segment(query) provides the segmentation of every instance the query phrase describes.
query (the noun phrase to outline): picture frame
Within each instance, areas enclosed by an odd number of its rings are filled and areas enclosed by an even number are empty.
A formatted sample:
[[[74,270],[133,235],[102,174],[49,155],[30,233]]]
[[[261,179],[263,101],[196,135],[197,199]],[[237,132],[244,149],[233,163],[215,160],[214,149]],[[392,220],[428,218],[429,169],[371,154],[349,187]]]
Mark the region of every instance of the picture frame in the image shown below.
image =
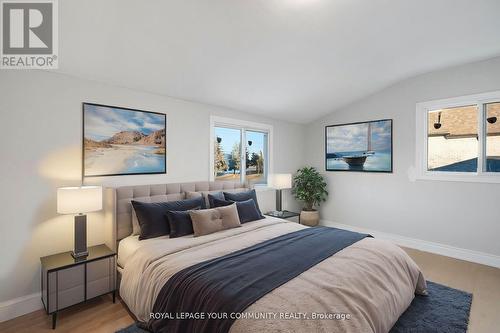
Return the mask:
[[[167,174],[167,114],[111,105],[82,102],[82,178],[93,177],[134,175]]]
[[[381,119],[369,121],[357,122],[329,125],[325,126],[325,171],[369,172],[380,173],[393,173],[393,119]]]

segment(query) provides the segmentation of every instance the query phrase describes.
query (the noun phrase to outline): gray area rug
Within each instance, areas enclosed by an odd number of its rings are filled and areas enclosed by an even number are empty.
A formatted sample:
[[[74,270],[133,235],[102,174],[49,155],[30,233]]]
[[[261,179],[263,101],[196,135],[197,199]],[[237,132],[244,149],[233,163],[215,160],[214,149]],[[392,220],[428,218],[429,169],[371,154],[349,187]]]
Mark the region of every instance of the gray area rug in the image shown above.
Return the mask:
[[[389,333],[465,333],[467,330],[471,304],[473,295],[466,292],[428,281],[428,296],[416,296],[409,307],[399,319]],[[148,332],[139,328],[134,324],[116,332],[118,333],[146,333]]]
[[[389,333],[418,332],[426,332],[431,333],[436,332],[465,333],[467,330],[472,299],[472,294],[428,281],[428,296],[416,296],[407,310],[402,315]]]

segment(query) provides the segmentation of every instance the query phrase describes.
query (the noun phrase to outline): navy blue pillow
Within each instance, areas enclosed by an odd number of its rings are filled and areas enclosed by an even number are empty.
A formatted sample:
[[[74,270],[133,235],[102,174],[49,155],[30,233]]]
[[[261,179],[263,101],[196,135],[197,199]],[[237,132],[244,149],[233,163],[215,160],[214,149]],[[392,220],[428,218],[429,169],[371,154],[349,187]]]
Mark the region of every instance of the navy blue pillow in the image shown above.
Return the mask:
[[[223,200],[225,200],[224,194],[221,192],[217,192],[213,193],[209,193],[207,196],[209,204],[209,208],[213,208],[217,206],[214,206],[214,199]]]
[[[147,239],[161,236],[169,234],[170,230],[169,224],[165,217],[166,213],[169,211],[185,211],[195,209],[205,208],[205,204],[202,197],[195,198],[177,201],[150,203],[136,201],[132,200],[132,204],[137,216],[138,221],[141,229],[141,232],[139,236],[139,240]]]
[[[189,211],[168,211],[166,215],[169,224],[170,230],[170,238],[175,238],[191,234],[193,234],[194,230],[192,225],[192,221],[190,216]]]
[[[223,200],[214,199],[213,201],[216,208],[217,207],[227,206],[235,203],[236,205],[240,221],[240,223],[244,223],[262,219],[263,218],[259,212],[257,208],[253,199],[248,199],[250,200],[236,202]]]
[[[247,191],[243,192],[231,193],[227,192],[223,192],[226,201],[227,200],[236,202],[245,201],[251,199],[253,199],[257,209],[262,219],[263,218],[264,218],[259,207],[256,195],[255,189],[254,189]]]

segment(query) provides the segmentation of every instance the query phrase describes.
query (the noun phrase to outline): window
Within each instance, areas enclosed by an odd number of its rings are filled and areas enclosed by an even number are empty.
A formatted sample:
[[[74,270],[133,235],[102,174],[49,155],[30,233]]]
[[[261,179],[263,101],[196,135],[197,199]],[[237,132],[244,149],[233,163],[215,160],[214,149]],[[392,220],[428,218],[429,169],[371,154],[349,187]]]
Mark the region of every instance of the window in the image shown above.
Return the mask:
[[[260,184],[267,184],[267,180],[270,169],[270,162],[271,158],[270,149],[270,139],[273,126],[218,117],[211,117],[211,130],[212,134],[211,147],[212,155],[211,172],[211,179],[218,180],[238,180],[242,182],[246,182],[251,185]]]
[[[215,173],[214,175],[216,180],[235,180],[240,179],[241,165],[241,130],[237,129],[222,127],[215,127],[215,152],[214,159]]]
[[[486,172],[500,172],[500,102],[495,103],[490,103],[486,104],[486,159]]]
[[[247,144],[245,153],[246,155],[246,178],[249,183],[258,184],[267,184],[267,169],[266,165],[267,159],[265,156],[267,155],[267,142],[268,133],[266,132],[248,130],[246,133],[246,144]]]
[[[478,133],[477,106],[472,106],[456,107],[452,108],[433,110],[428,111],[428,129],[427,170],[432,171],[467,172],[477,172],[478,146]]]
[[[500,182],[500,119],[500,92],[494,92],[417,104],[417,138],[416,142],[417,162],[417,177],[421,179],[427,179],[463,181]]]

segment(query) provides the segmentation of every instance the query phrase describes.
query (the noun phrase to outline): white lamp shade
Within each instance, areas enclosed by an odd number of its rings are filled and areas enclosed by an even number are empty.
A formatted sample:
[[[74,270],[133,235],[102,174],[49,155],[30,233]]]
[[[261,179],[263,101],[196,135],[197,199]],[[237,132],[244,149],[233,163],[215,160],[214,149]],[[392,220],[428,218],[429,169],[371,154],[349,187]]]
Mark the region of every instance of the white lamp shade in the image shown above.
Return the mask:
[[[97,211],[102,209],[102,187],[98,186],[83,186],[81,187],[66,187],[58,188],[57,193],[57,212],[61,214],[76,214]]]
[[[288,189],[292,187],[292,175],[290,174],[273,174],[269,176],[271,177],[270,182],[272,187],[278,189]]]

